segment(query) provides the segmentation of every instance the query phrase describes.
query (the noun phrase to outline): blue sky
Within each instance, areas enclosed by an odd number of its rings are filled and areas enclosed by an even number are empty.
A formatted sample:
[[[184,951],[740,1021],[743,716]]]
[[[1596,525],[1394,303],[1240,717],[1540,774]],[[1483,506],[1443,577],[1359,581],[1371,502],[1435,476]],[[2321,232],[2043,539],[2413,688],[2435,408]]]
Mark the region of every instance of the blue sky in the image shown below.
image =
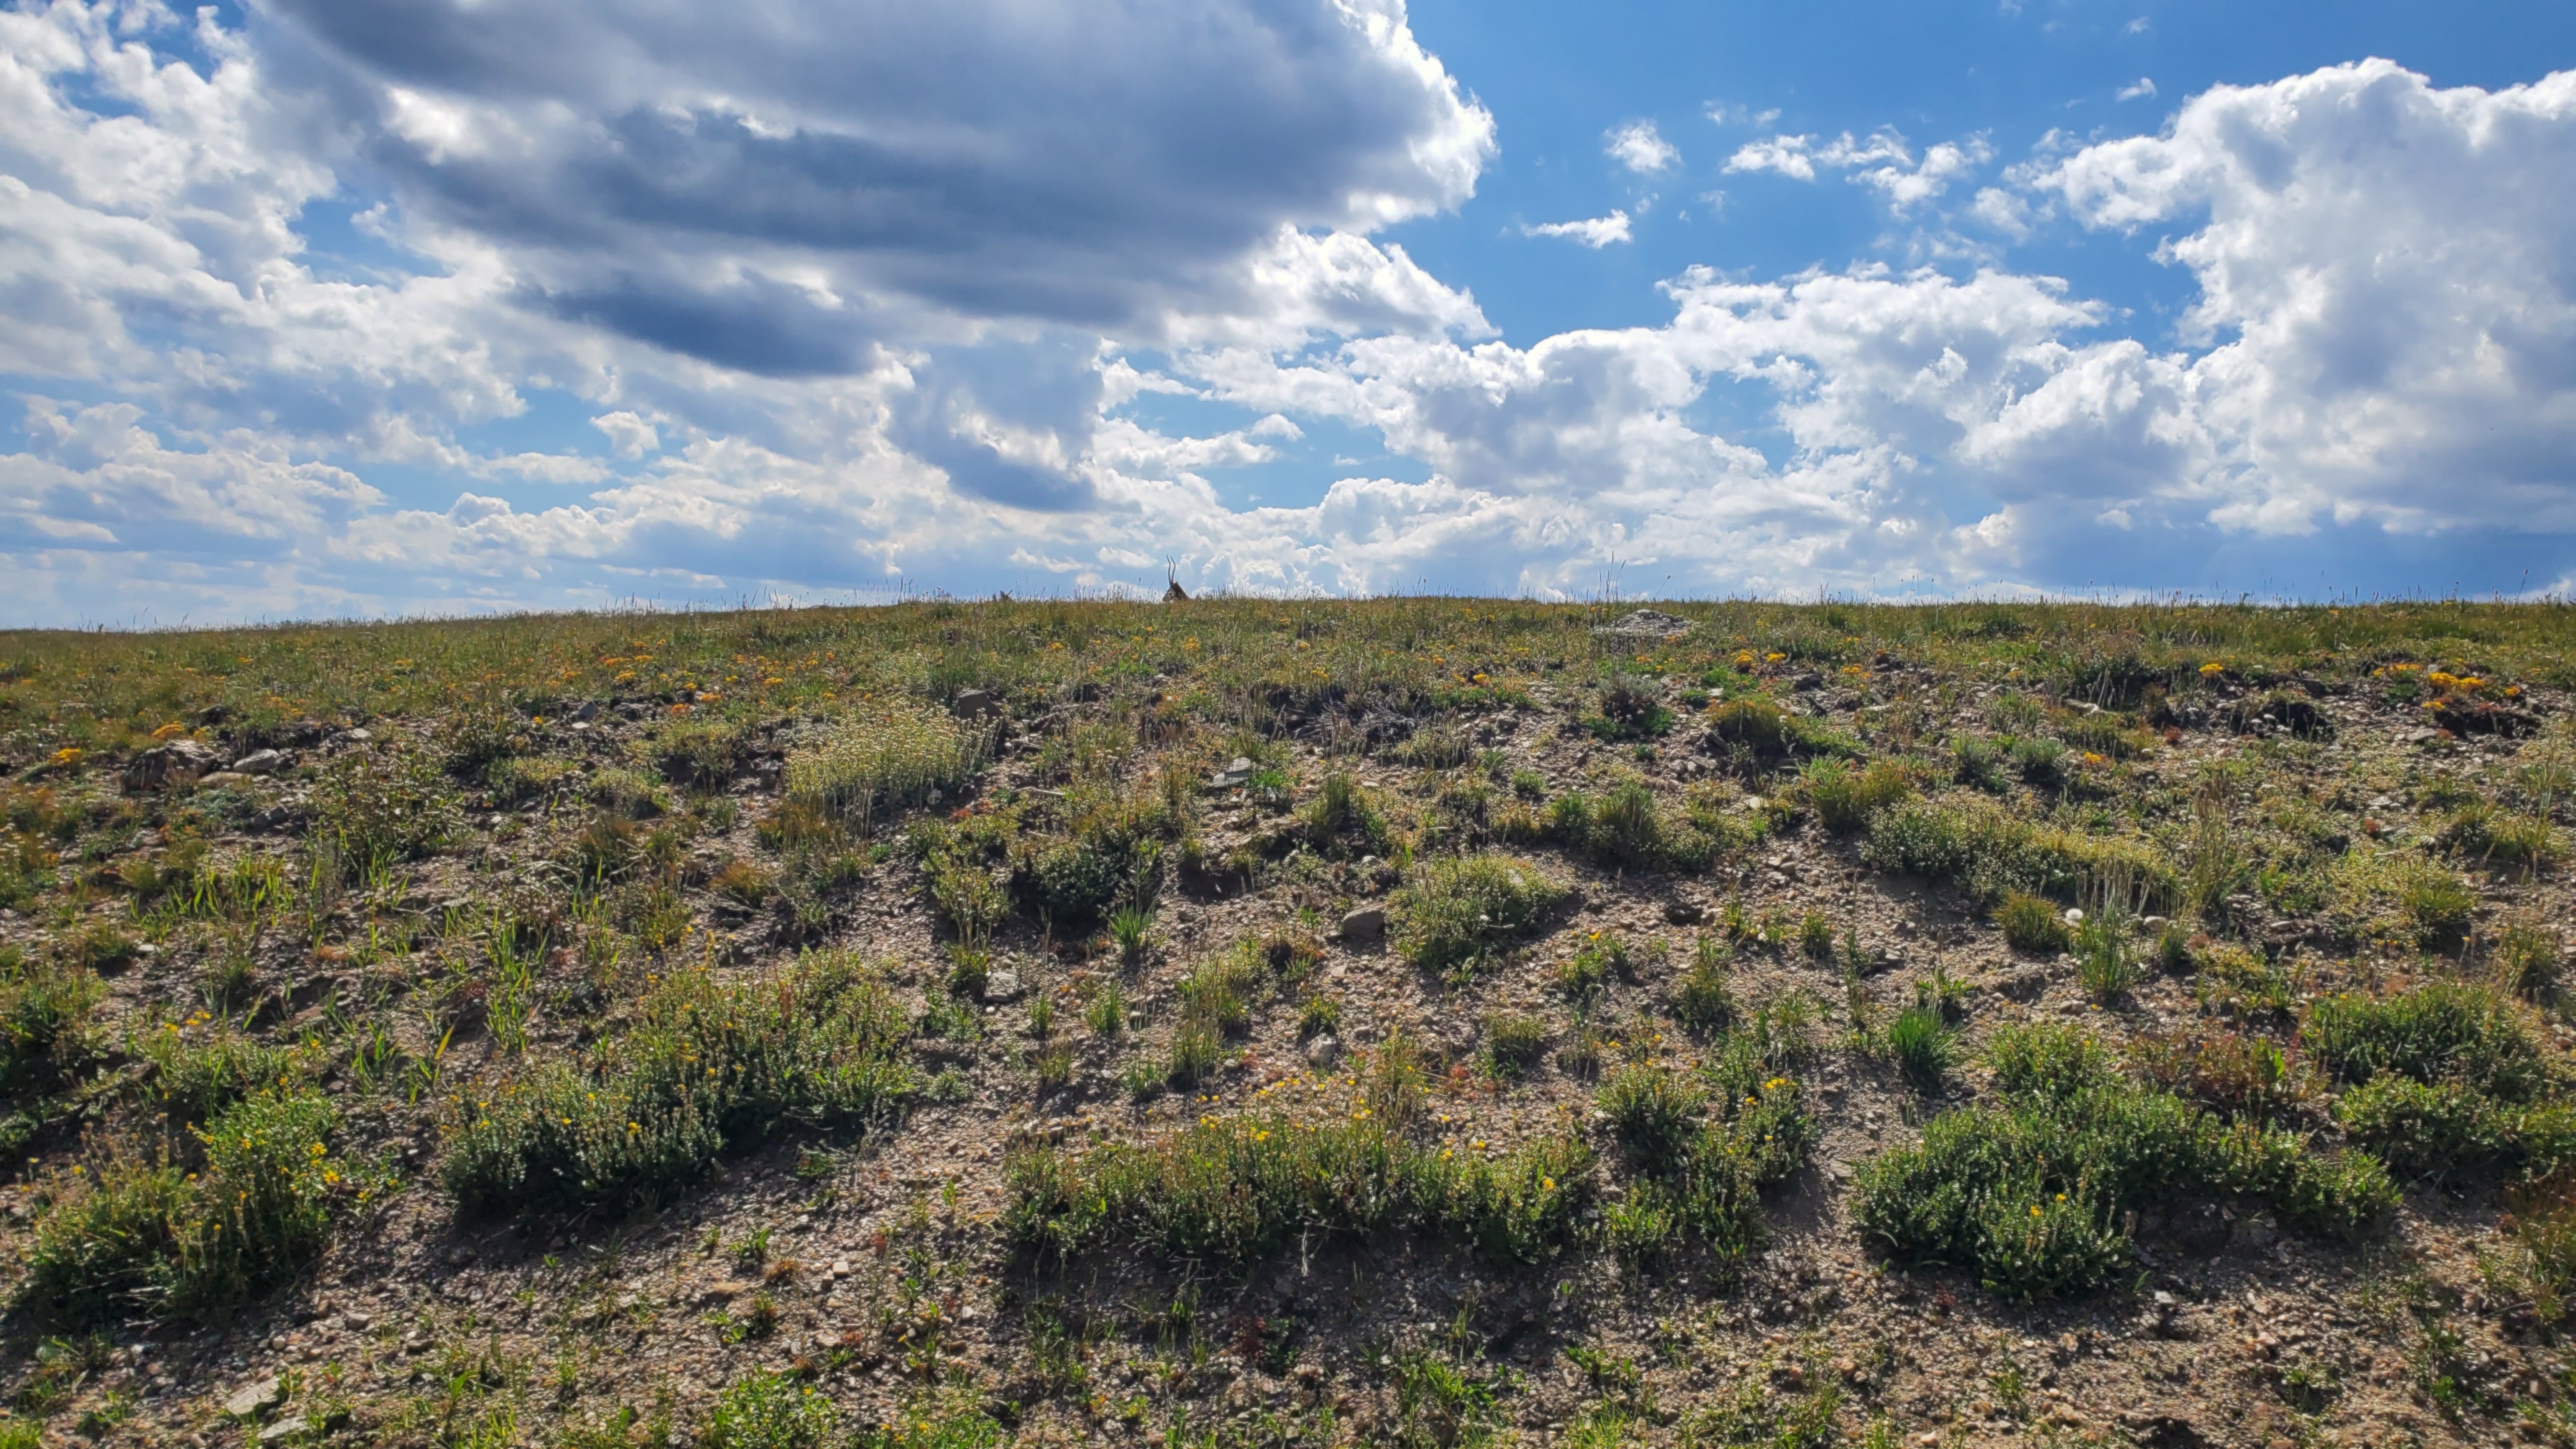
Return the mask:
[[[1938,596],[2066,592],[2567,594],[2576,579],[2576,10],[2535,4],[1549,5],[1468,0],[781,0],[725,15],[630,0],[253,0],[185,13],[159,0],[14,0],[0,18],[0,557],[19,581],[0,622],[199,620],[952,592],[1097,593],[1189,583],[1257,592],[1635,593]]]

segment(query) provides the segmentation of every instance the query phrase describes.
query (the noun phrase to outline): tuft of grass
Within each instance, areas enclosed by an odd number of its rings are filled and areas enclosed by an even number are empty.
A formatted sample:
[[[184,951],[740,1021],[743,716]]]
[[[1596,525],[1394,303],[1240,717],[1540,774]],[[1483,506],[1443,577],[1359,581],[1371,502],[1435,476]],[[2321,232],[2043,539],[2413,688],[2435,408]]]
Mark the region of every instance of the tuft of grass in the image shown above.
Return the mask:
[[[699,1441],[704,1449],[824,1449],[840,1442],[838,1409],[831,1398],[797,1375],[758,1371],[726,1388],[713,1406]]]
[[[749,1149],[791,1123],[868,1125],[896,1111],[916,1086],[898,1051],[906,1034],[902,1011],[872,971],[843,953],[813,953],[786,968],[724,983],[700,969],[666,976],[637,1004],[637,1023],[622,1037],[597,1045],[580,1064],[547,1063],[516,1077],[473,1085],[446,1126],[442,1174],[462,1213],[562,1211],[652,1201],[705,1175],[725,1152]]]
[[[2047,956],[2066,949],[2070,941],[2070,933],[2059,908],[2049,900],[2021,891],[2014,891],[2007,894],[1996,910],[1996,918],[2009,945],[2017,951]]]
[[[335,1201],[359,1196],[349,1165],[327,1151],[337,1114],[319,1093],[302,1090],[251,1096],[232,1105],[192,1134],[204,1166],[192,1174],[171,1160],[112,1150],[91,1172],[76,1172],[38,1225],[15,1307],[39,1321],[76,1328],[115,1323],[131,1317],[202,1318],[219,1314],[287,1280],[319,1254],[327,1239]]]
[[[671,783],[705,790],[723,787],[741,769],[749,755],[749,742],[740,726],[724,721],[686,721],[662,726],[649,742],[648,753],[655,767]]]
[[[1834,834],[1850,834],[1865,828],[1878,812],[1912,795],[1914,786],[1908,770],[1893,761],[1878,761],[1857,769],[1838,759],[1822,759],[1808,766],[1799,779],[1797,791],[1816,811],[1819,821]]]
[[[2544,925],[2527,921],[2508,924],[2498,937],[2494,953],[2494,963],[2499,989],[2526,1000],[2547,1001],[2557,994],[2562,965],[2562,949],[2558,934]]]
[[[1693,1031],[1708,1032],[1723,1028],[1734,1020],[1736,1009],[1728,966],[1731,951],[1723,936],[1702,934],[1695,943],[1691,966],[1674,994],[1673,1010],[1676,1018]]]
[[[1459,1237],[1496,1262],[1547,1262],[1573,1244],[1593,1193],[1593,1157],[1579,1138],[1546,1136],[1492,1161],[1420,1149],[1375,1121],[1308,1126],[1277,1118],[1210,1120],[1148,1145],[1106,1144],[1079,1155],[1044,1146],[1023,1147],[1007,1163],[1006,1232],[1025,1248],[1071,1257],[1119,1244],[1238,1263],[1264,1258],[1311,1232],[1326,1236],[1415,1231]]]
[[[84,1068],[96,1057],[98,1046],[93,1017],[106,989],[93,970],[69,961],[51,960],[28,961],[18,948],[0,948],[0,1090],[50,1089]]]
[[[790,752],[784,776],[786,800],[812,806],[865,832],[878,820],[962,789],[984,765],[992,744],[991,732],[966,725],[946,714],[916,704],[888,702],[872,713],[842,722],[816,742]]]
[[[1339,1000],[1319,993],[1309,996],[1301,1006],[1299,1014],[1298,1037],[1302,1041],[1338,1032],[1342,1020],[1342,1010]]]
[[[1986,1045],[1985,1058],[1996,1079],[1998,1089],[2013,1097],[2062,1100],[2115,1081],[2116,1071],[2112,1054],[2087,1031],[2066,1024],[2006,1024],[1995,1029]]]
[[[2455,944],[2465,935],[2479,903],[2476,894],[2455,875],[2447,871],[2426,867],[2410,874],[2396,890],[2397,913],[2420,945],[2438,948]]]
[[[2547,1078],[2539,1045],[2509,1001],[2489,987],[2445,980],[2384,998],[2351,992],[2322,998],[2313,1004],[2301,1032],[2302,1044],[2319,1065],[2338,1079],[2358,1085],[2388,1071],[2431,1086],[2455,1081],[2506,1101],[2526,1101],[2536,1094]]]
[[[1565,899],[1566,890],[1529,861],[1512,856],[1483,854],[1435,861],[1420,867],[1393,897],[1394,937],[1399,952],[1413,965],[1458,979],[1470,977],[1506,948],[1536,932],[1546,915]]]
[[[1706,1114],[1706,1094],[1686,1078],[1664,1067],[1638,1064],[1611,1073],[1598,1092],[1597,1102],[1619,1144],[1647,1171],[1663,1175],[1678,1164]]]
[[[1690,813],[1668,811],[1643,781],[1631,777],[1618,781],[1596,798],[1576,790],[1558,796],[1548,804],[1546,832],[1551,839],[1597,863],[1622,868],[1657,868],[1684,871],[1704,869],[1722,847],[1719,839],[1703,829]]]
[[[1909,1084],[1924,1092],[1937,1091],[1949,1072],[1954,1054],[1953,1035],[1937,1009],[1916,1005],[1898,1014],[1888,1023],[1883,1036],[1884,1049]]]
[[[1544,1053],[1547,1041],[1547,1026],[1541,1018],[1515,1013],[1493,1013],[1484,1018],[1485,1053],[1494,1073],[1499,1076],[1517,1075],[1535,1064]]]
[[[260,1092],[288,1088],[298,1073],[295,1052],[266,1045],[225,1024],[205,1031],[167,1022],[160,1029],[142,1033],[135,1045],[136,1053],[153,1066],[150,1090],[170,1122],[181,1126],[205,1123],[233,1104]]]
[[[1083,1015],[1086,1026],[1098,1037],[1112,1041],[1123,1033],[1127,1025],[1128,1007],[1124,993],[1115,982],[1103,982],[1095,988],[1085,1006]]]

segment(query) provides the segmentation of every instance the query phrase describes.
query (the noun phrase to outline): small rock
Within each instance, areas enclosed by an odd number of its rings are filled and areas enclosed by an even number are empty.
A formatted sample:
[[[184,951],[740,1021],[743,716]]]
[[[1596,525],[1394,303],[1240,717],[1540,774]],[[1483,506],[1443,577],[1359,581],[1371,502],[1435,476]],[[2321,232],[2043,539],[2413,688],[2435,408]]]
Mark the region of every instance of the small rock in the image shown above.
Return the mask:
[[[835,1279],[847,1278],[852,1272],[851,1264],[845,1259],[833,1261],[829,1270],[830,1276]]]
[[[243,757],[234,763],[231,769],[247,775],[266,775],[284,767],[287,761],[282,753],[274,749],[261,749]]]
[[[1305,1058],[1311,1065],[1319,1069],[1329,1069],[1341,1058],[1341,1045],[1336,1037],[1328,1034],[1318,1036],[1306,1044],[1304,1051]]]
[[[1209,787],[1215,789],[1229,789],[1244,785],[1254,772],[1254,763],[1248,757],[1236,757],[1224,768],[1213,773],[1209,780]]]
[[[374,738],[371,732],[364,728],[352,728],[342,733],[338,738],[345,743],[369,743]]]
[[[1595,630],[1599,635],[1646,637],[1665,639],[1678,638],[1691,633],[1693,626],[1690,621],[1652,609],[1638,609],[1612,624]]]
[[[1340,933],[1343,940],[1351,942],[1377,941],[1383,937],[1386,927],[1386,910],[1381,906],[1369,906],[1352,911],[1343,918],[1340,924]]]
[[[1006,1003],[1018,1000],[1026,991],[1019,971],[1012,967],[1004,966],[989,970],[981,991],[981,999],[987,1003]]]
[[[257,1437],[260,1444],[275,1444],[303,1434],[310,1428],[308,1421],[300,1416],[290,1416],[267,1426],[261,1430]]]
[[[236,771],[217,771],[200,777],[197,783],[201,786],[216,787],[250,783],[252,776]]]
[[[227,1415],[237,1418],[252,1418],[284,1401],[284,1392],[279,1378],[270,1376],[243,1386],[224,1401],[223,1410]]]
[[[990,690],[972,689],[961,691],[952,701],[952,712],[962,719],[977,719],[993,717],[1000,714],[1002,706],[999,697]]]
[[[1707,918],[1706,909],[1699,903],[1679,898],[1666,901],[1664,908],[1665,919],[1672,925],[1683,926],[1698,924]]]
[[[215,770],[221,761],[213,747],[196,740],[181,738],[145,750],[129,763],[122,775],[123,786],[130,791],[143,791],[190,783]]]

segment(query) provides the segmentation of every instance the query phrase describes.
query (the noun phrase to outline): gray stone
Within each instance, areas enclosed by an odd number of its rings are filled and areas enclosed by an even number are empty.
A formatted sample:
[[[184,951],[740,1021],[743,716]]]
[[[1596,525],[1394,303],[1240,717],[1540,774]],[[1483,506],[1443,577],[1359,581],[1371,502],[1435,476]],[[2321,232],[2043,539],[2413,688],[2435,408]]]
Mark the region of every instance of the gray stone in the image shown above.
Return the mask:
[[[1006,1003],[1018,1000],[1026,992],[1020,973],[1014,967],[1000,966],[989,970],[979,997],[987,1003]]]
[[[258,1442],[262,1444],[276,1444],[304,1434],[311,1427],[307,1420],[300,1416],[289,1416],[263,1428],[258,1435]]]
[[[1381,906],[1366,906],[1348,913],[1340,923],[1341,938],[1348,942],[1369,942],[1381,939],[1385,933],[1387,921],[1385,908]]]
[[[129,763],[121,777],[127,790],[149,790],[190,783],[220,767],[220,757],[212,747],[196,740],[181,738],[145,750]]]
[[[1694,629],[1690,621],[1657,610],[1639,609],[1607,626],[1594,630],[1596,634],[1609,636],[1663,639],[1676,639],[1688,634]]]
[[[286,765],[287,759],[282,753],[274,749],[262,749],[245,756],[233,764],[232,770],[248,775],[264,775],[272,773]]]
[[[1341,1045],[1336,1037],[1327,1034],[1318,1036],[1307,1043],[1304,1050],[1305,1059],[1316,1069],[1329,1070],[1341,1058]]]
[[[237,1418],[252,1418],[282,1403],[285,1398],[280,1378],[270,1376],[241,1387],[224,1401],[223,1410],[227,1415]]]
[[[235,771],[218,771],[199,777],[197,784],[208,787],[225,786],[249,783],[252,777],[246,774]]]
[[[374,738],[371,732],[363,728],[352,728],[342,733],[338,738],[344,743],[369,743]]]
[[[1210,788],[1219,790],[1233,788],[1246,784],[1254,771],[1254,762],[1247,757],[1236,757],[1224,768],[1212,773],[1208,782]]]
[[[952,710],[959,718],[978,719],[999,716],[1003,707],[998,696],[990,690],[971,689],[962,691],[952,701]]]

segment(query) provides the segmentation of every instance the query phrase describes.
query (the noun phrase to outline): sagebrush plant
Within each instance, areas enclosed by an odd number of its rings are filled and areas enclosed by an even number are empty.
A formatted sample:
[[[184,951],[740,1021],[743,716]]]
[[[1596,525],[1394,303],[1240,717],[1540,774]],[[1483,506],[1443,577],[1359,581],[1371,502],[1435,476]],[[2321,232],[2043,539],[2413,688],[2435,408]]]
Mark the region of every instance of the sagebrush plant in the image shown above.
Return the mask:
[[[563,1210],[655,1200],[704,1176],[722,1154],[754,1146],[785,1125],[866,1128],[898,1110],[917,1085],[900,1051],[908,1030],[901,1009],[871,968],[844,952],[810,953],[790,966],[731,983],[694,968],[663,977],[637,1004],[636,1023],[622,1036],[600,1043],[580,1062],[549,1061],[514,1076],[473,1084],[450,1099],[441,1169],[447,1187],[465,1213]]]
[[[963,788],[984,764],[991,750],[992,733],[927,706],[887,700],[873,710],[833,725],[820,739],[790,750],[785,769],[785,800],[810,805],[865,831],[876,821],[905,808]]]

